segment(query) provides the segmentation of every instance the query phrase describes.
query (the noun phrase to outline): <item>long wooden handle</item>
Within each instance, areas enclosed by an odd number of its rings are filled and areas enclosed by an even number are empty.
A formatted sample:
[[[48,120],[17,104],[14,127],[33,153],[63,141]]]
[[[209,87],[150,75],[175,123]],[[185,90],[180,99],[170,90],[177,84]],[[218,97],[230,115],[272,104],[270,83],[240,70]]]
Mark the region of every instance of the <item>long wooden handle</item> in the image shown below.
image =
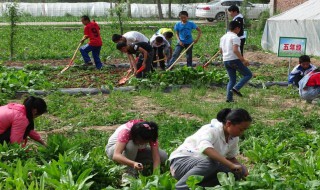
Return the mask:
[[[77,49],[76,49],[70,62],[71,64],[73,62],[79,49],[82,44],[82,42],[80,42],[77,47]]]
[[[71,68],[71,64],[72,65],[78,51],[83,42],[82,41],[78,44],[77,48],[74,53],[72,57],[72,58],[69,63],[60,73],[61,74],[66,71],[70,66]]]
[[[172,70],[171,69],[178,61],[194,44],[194,42],[192,42],[188,47],[188,48],[184,50],[176,60],[166,71]]]
[[[152,62],[154,63],[166,60],[168,58],[164,57],[163,59],[159,59]]]
[[[203,67],[204,68],[208,66],[210,62],[216,58],[220,53],[220,50],[217,50],[219,51],[215,53],[215,55],[208,60],[207,63],[204,64]]]

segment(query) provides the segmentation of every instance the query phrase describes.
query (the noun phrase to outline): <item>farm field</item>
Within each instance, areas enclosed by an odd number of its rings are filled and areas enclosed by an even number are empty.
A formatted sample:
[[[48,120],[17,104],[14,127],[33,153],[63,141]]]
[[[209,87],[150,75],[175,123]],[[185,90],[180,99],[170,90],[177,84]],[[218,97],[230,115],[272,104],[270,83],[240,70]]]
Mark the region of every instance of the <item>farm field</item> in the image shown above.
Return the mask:
[[[101,55],[106,65],[101,71],[74,67],[59,75],[60,71],[67,63],[82,35],[82,26],[24,26],[18,29],[15,56],[10,62],[5,32],[9,29],[5,26],[0,28],[0,37],[5,40],[0,45],[0,70],[0,106],[10,102],[22,102],[26,95],[18,97],[14,94],[19,91],[48,90],[53,92],[43,97],[48,105],[48,112],[35,120],[35,127],[48,143],[46,148],[31,142],[25,149],[15,145],[0,145],[0,189],[32,189],[36,190],[51,189],[128,189],[132,190],[149,189],[173,189],[176,181],[170,174],[168,163],[162,166],[160,170],[152,174],[151,169],[147,169],[146,174],[140,176],[125,187],[121,186],[121,177],[124,167],[116,164],[106,156],[104,148],[109,137],[116,128],[129,120],[139,118],[154,121],[159,125],[159,145],[169,154],[181,144],[185,138],[215,117],[218,111],[226,107],[247,109],[253,118],[253,123],[241,138],[239,159],[248,166],[250,175],[243,181],[233,182],[232,177],[220,176],[221,186],[207,189],[238,189],[244,190],[267,189],[296,189],[307,190],[320,188],[320,153],[318,148],[320,144],[320,133],[319,101],[308,104],[300,99],[296,88],[276,86],[266,87],[262,84],[269,81],[287,81],[288,59],[277,58],[274,54],[262,51],[260,47],[261,31],[250,29],[245,57],[253,63],[250,67],[255,76],[241,91],[244,95],[243,99],[236,97],[235,103],[225,103],[225,85],[228,79],[220,58],[206,70],[199,67],[192,69],[180,67],[168,72],[157,72],[143,80],[132,79],[127,85],[135,86],[135,90],[130,92],[112,91],[126,69],[114,67],[110,64],[126,63],[126,58],[115,47],[110,36],[114,33],[120,33],[116,25],[103,25],[101,30],[104,44]],[[194,61],[203,64],[218,50],[219,39],[226,30],[222,22],[215,25],[200,25],[204,35],[194,49]],[[83,95],[68,95],[55,91],[60,88],[99,88],[103,86],[111,90],[111,94]],[[164,25],[155,24],[142,26],[126,25],[126,30],[138,30],[150,37],[159,27],[172,27],[172,24]],[[202,189],[196,185],[198,179],[193,177],[190,181],[190,189]],[[192,85],[187,88],[171,88],[170,92],[165,89],[176,85]],[[76,60],[76,65],[83,64],[79,53]],[[311,59],[316,65],[320,65],[318,58]],[[23,69],[10,68],[8,66],[19,66]],[[298,62],[294,58],[292,65]]]

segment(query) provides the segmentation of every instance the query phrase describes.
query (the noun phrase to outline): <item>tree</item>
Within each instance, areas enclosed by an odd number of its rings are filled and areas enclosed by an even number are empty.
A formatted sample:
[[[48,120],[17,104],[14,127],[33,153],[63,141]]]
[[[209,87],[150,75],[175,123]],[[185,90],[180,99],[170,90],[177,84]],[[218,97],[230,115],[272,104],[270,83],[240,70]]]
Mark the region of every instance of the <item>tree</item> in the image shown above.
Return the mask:
[[[172,19],[171,7],[172,1],[173,0],[169,0],[168,5],[168,18],[171,19]]]
[[[159,18],[160,20],[163,19],[162,9],[161,4],[161,0],[156,0],[157,5],[158,9]]]
[[[131,0],[127,0],[127,17],[131,18],[131,14],[132,16],[131,11]]]
[[[17,23],[21,14],[20,13],[18,7],[19,9],[17,2],[13,2],[15,3],[8,4],[5,11],[5,16],[9,19],[10,25],[9,47],[10,49],[10,60],[12,60],[14,55],[14,47],[16,39],[17,27]]]

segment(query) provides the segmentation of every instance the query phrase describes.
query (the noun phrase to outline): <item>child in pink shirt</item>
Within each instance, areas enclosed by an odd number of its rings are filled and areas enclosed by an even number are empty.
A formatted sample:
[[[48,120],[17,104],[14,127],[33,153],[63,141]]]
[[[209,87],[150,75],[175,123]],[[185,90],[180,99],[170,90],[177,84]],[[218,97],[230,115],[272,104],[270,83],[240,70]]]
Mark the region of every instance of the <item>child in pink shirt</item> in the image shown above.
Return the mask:
[[[43,141],[38,133],[34,129],[34,118],[38,117],[47,111],[47,106],[44,100],[40,98],[30,96],[24,100],[24,104],[11,103],[0,107],[0,144],[5,142],[10,143],[17,143],[21,144],[25,140],[23,147],[26,144],[28,136],[34,140],[44,145],[45,145],[44,141]]]
[[[161,162],[164,162],[168,157],[166,152],[162,150],[159,150],[158,143],[158,128],[157,124],[153,122],[149,122],[141,120],[132,120],[117,128],[115,132],[110,137],[106,146],[106,152],[107,156],[117,162],[128,166],[136,170],[141,171],[144,169],[144,164],[153,163],[153,169],[158,168]]]

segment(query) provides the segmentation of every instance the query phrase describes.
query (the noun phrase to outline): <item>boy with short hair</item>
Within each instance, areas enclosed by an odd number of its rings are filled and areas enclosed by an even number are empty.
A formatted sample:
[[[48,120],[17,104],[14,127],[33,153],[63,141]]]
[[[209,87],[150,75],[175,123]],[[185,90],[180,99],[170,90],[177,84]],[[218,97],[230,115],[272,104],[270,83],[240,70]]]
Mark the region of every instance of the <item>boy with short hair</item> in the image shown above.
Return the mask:
[[[150,42],[150,43],[153,48],[154,52],[153,57],[153,61],[161,60],[161,61],[155,62],[152,63],[153,67],[153,68],[157,68],[158,62],[160,63],[160,68],[163,70],[165,70],[165,60],[162,60],[165,56],[164,57],[165,52],[169,52],[169,56],[172,55],[172,49],[169,42],[166,39],[163,35],[159,34],[155,34],[151,37]],[[170,56],[169,59],[171,58]]]
[[[303,55],[299,57],[299,65],[295,66],[291,72],[288,77],[288,84],[291,85],[296,85],[298,88],[299,86],[299,81],[306,75],[317,68],[317,67],[312,64],[311,65],[310,57],[307,55]]]
[[[170,28],[160,28],[156,33],[156,34],[160,34],[164,36],[167,41],[169,42],[170,46],[172,46],[172,40],[174,33],[172,29]],[[165,52],[164,52],[167,58],[166,62],[169,63],[170,60],[172,56],[172,48],[170,49],[165,49]]]
[[[180,21],[175,24],[174,29],[176,32],[176,36],[178,40],[178,44],[177,44],[174,52],[170,61],[169,62],[168,67],[170,67],[176,60],[179,56],[181,52],[184,48],[188,48],[192,43],[192,42],[197,43],[200,38],[202,33],[199,27],[193,22],[188,20],[188,15],[187,11],[181,11],[179,14]],[[194,47],[190,47],[188,51],[186,53],[187,61],[187,65],[188,67],[192,67],[192,48]],[[195,28],[198,32],[197,38],[193,41],[192,34],[192,30],[194,30]]]
[[[129,45],[133,43],[140,42],[144,42],[149,43],[149,39],[146,36],[139,32],[135,31],[129,31],[122,35],[117,34],[113,34],[112,39],[113,42],[116,43],[121,42],[119,41],[125,42]]]
[[[160,34],[164,36],[165,38],[170,44],[171,46],[173,36],[174,34],[172,29],[170,28],[160,28],[156,33],[156,34]]]
[[[231,17],[233,17],[233,21],[236,21],[240,23],[240,32],[236,35],[240,38],[241,42],[240,47],[241,55],[243,56],[244,45],[245,43],[246,37],[244,33],[244,18],[242,14],[240,14],[240,12],[239,7],[235,5],[231,5],[228,9],[228,11]]]
[[[135,74],[137,78],[145,77],[147,72],[151,71],[151,65],[153,57],[153,49],[150,44],[149,44],[145,42],[139,42],[131,44],[127,44],[124,42],[119,41],[121,42],[117,43],[117,49],[124,53],[126,53],[128,57],[130,64],[130,70],[134,69],[134,74]],[[143,59],[139,59],[137,63],[136,64],[134,59],[133,54],[137,54],[141,53],[143,55]]]
[[[240,38],[236,35],[241,31],[241,26],[239,22],[235,21],[231,21],[229,25],[229,29],[230,31],[225,34],[220,40],[220,52],[223,56],[223,61],[227,71],[229,77],[229,81],[227,87],[227,98],[226,102],[233,102],[233,93],[241,97],[240,89],[252,78],[252,74],[248,67],[249,63],[248,61],[244,59],[240,52]],[[238,70],[243,76],[240,81],[236,84],[236,73]]]
[[[102,47],[102,42],[100,34],[100,28],[98,25],[95,21],[91,22],[89,16],[85,15],[80,18],[84,26],[85,24],[84,31],[84,37],[81,41],[82,44],[86,39],[90,38],[89,39],[89,43],[85,45],[80,48],[80,51],[83,57],[85,64],[82,66],[89,66],[93,65],[89,56],[88,53],[92,51],[92,55],[97,69],[101,69],[102,68],[102,64],[99,55],[100,57],[101,45]]]

